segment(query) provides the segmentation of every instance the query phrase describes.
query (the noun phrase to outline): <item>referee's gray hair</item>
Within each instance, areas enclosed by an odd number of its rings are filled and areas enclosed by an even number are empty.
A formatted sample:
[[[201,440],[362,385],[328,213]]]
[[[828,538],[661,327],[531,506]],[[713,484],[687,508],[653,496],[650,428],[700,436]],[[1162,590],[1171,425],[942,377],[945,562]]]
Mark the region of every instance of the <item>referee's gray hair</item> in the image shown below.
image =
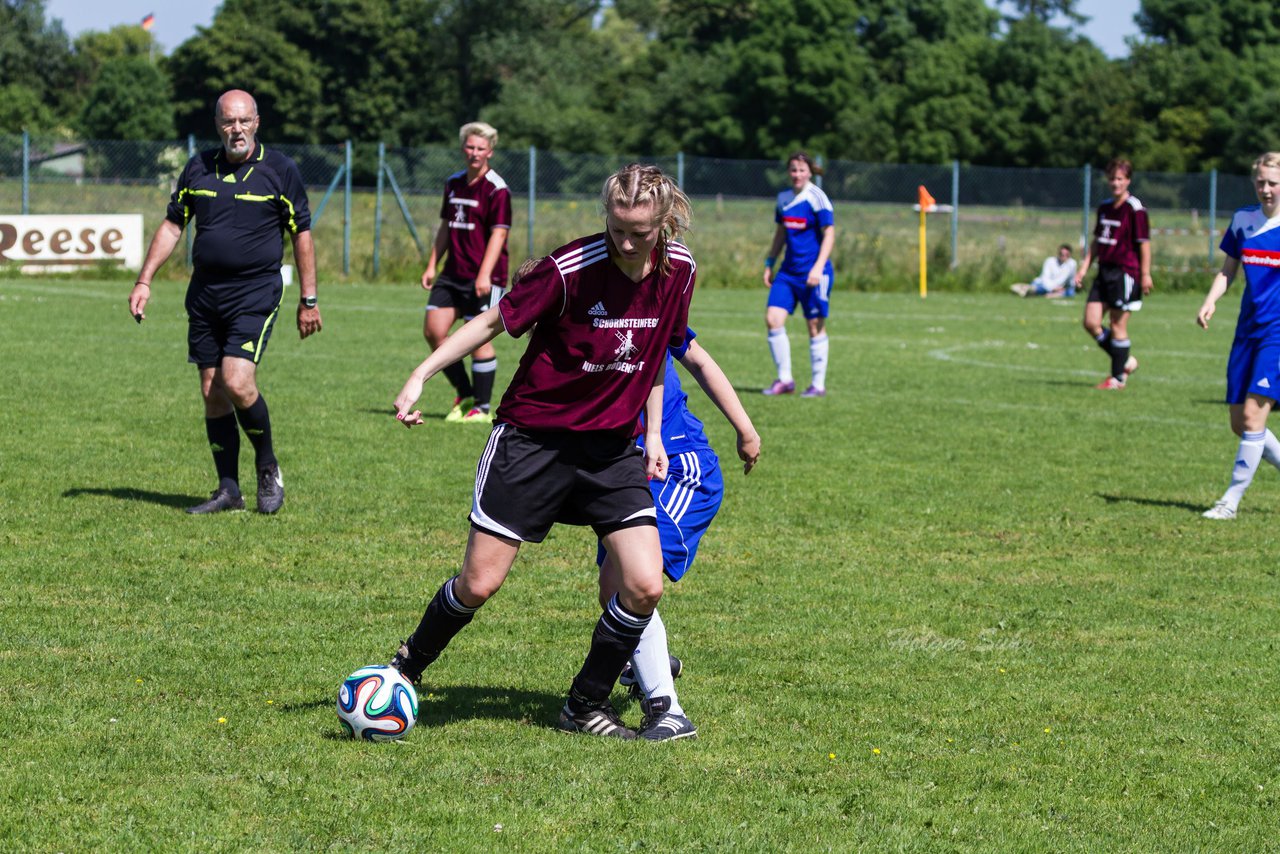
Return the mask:
[[[233,89],[222,93],[215,101],[215,119],[217,118],[223,99],[234,93],[242,94],[248,98],[251,106],[253,114],[256,118],[259,114],[258,106],[254,97],[246,91]]]
[[[473,136],[479,136],[486,140],[492,148],[496,148],[498,140],[498,131],[492,126],[482,121],[474,121],[463,125],[459,132],[459,140],[461,144],[465,145],[467,138]]]
[[[1261,168],[1268,167],[1280,167],[1280,152],[1271,151],[1262,153],[1255,161],[1252,168],[1252,176],[1257,177]]]

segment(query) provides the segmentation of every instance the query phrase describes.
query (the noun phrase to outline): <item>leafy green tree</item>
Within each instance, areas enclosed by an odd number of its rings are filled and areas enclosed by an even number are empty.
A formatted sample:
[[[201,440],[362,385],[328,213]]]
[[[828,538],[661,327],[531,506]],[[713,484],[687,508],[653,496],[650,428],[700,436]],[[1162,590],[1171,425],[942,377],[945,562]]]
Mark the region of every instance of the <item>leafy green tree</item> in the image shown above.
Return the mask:
[[[173,139],[175,132],[169,81],[159,68],[142,56],[128,56],[106,60],[101,66],[79,119],[79,130],[90,139],[115,140],[156,140]]]
[[[68,38],[59,21],[47,22],[44,0],[0,0],[0,95],[4,100],[0,105],[0,112],[8,116],[4,130],[18,130],[23,127],[46,130],[70,116],[70,105],[73,101],[73,59]],[[33,103],[28,93],[35,93],[37,100]]]

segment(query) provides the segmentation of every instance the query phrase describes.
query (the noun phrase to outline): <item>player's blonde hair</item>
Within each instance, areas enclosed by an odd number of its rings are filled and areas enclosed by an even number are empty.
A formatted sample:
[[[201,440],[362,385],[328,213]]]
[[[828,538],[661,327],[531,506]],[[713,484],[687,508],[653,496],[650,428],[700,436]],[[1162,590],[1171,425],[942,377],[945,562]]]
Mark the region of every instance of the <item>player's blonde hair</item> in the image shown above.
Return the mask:
[[[655,220],[660,224],[661,236],[659,241],[660,265],[664,272],[670,269],[666,244],[677,240],[692,227],[692,211],[689,199],[672,179],[655,166],[635,163],[623,167],[605,180],[601,195],[601,202],[606,216],[614,209],[628,210],[652,204]]]
[[[459,143],[465,145],[467,139],[472,136],[479,136],[486,140],[492,148],[496,148],[498,140],[498,131],[492,126],[482,121],[474,121],[463,125],[459,132]]]
[[[1261,168],[1273,167],[1280,167],[1280,152],[1270,151],[1272,152],[1265,152],[1258,157],[1253,164],[1252,169],[1252,175],[1256,178],[1259,174]]]

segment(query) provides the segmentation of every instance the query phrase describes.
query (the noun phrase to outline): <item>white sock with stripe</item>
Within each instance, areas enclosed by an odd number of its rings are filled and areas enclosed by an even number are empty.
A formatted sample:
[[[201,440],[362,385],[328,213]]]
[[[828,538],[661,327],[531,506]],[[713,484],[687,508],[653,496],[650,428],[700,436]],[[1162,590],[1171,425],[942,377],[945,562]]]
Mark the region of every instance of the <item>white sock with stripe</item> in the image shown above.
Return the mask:
[[[778,379],[784,383],[793,382],[789,339],[785,328],[768,330],[768,344],[777,369]]]
[[[1237,508],[1252,480],[1262,458],[1265,441],[1266,432],[1245,432],[1242,436],[1232,473],[1230,485],[1222,499],[1233,508]]]
[[[828,361],[829,345],[828,334],[824,333],[810,340],[810,354],[812,370],[812,384],[814,388],[821,390],[825,389],[825,381]]]
[[[1263,459],[1280,470],[1280,440],[1267,428],[1265,435],[1263,453]]]
[[[656,609],[642,635],[631,661],[635,677],[646,698],[669,696],[671,703],[670,712],[679,715],[685,714],[678,700],[672,675],[666,629]]]

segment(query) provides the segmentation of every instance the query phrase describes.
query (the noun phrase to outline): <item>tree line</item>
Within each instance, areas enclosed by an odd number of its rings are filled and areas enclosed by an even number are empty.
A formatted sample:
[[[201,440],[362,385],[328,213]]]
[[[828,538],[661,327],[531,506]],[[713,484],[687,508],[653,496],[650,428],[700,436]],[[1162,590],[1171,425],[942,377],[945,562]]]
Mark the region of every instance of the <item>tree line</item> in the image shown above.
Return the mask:
[[[994,9],[981,0],[239,0],[224,0],[211,23],[164,57],[155,52],[151,34],[134,25],[69,38],[60,21],[49,20],[43,0],[0,0],[0,130],[106,139],[210,138],[213,100],[225,88],[246,88],[258,98],[265,138],[283,142],[386,141],[389,145],[416,146],[452,141],[462,122],[478,117],[499,127],[504,145],[589,153],[687,153],[713,157],[776,159],[799,147],[847,160],[1065,168],[1125,156],[1149,172],[1244,171],[1258,150],[1280,147],[1280,89],[1270,85],[1280,70],[1280,6],[1248,0],[1142,0],[1131,56],[1110,60],[1080,32],[1074,0],[1007,0]]]

